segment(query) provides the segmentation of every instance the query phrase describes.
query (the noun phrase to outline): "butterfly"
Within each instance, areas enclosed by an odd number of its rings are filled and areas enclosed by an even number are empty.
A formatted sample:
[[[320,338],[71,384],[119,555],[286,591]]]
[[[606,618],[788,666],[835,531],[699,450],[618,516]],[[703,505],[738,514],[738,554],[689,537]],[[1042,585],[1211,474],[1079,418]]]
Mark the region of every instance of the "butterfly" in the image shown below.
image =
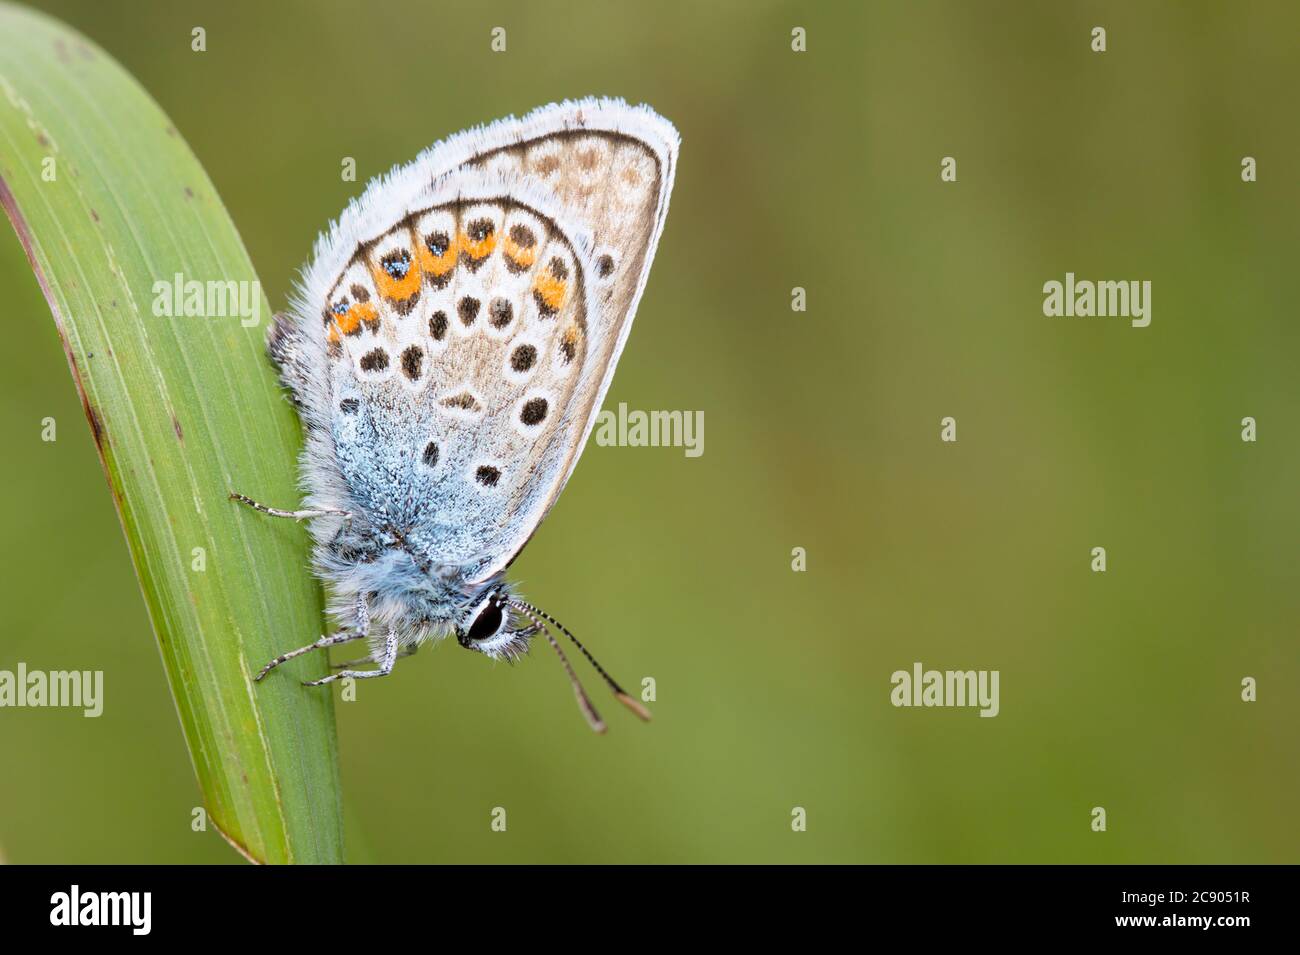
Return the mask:
[[[323,581],[337,631],[269,661],[256,680],[297,655],[365,639],[370,654],[309,685],[384,676],[424,642],[454,635],[460,645],[495,659],[516,660],[541,633],[558,653],[584,716],[597,733],[605,728],[554,633],[570,638],[621,701],[645,720],[650,713],[615,681],[566,627],[517,593],[505,574],[558,498],[584,449],[628,336],[666,218],[681,142],[673,125],[646,106],[590,98],[551,105],[456,134],[372,182],[319,239],[286,313],[277,315],[268,333],[268,351],[305,427],[301,472],[307,493],[299,510],[279,510],[235,493],[230,498],[275,517],[310,521],[314,571]]]

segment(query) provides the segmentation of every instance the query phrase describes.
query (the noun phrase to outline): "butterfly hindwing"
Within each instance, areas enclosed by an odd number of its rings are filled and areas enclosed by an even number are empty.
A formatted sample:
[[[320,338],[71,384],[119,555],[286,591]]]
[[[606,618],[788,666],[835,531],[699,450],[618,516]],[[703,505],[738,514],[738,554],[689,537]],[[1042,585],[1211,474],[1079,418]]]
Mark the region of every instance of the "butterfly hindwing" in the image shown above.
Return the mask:
[[[338,281],[332,313],[341,315],[324,332],[338,344],[330,353],[332,389],[339,398],[333,426],[340,469],[369,512],[387,506],[405,536],[420,544],[437,564],[470,565],[518,520],[546,506],[552,486],[547,477],[563,473],[584,422],[570,412],[587,355],[587,259],[562,227],[546,213],[515,198],[519,188],[498,189],[495,182],[475,177],[471,196],[460,181],[448,200],[417,211],[363,250]],[[408,500],[392,500],[394,487],[408,488]],[[367,307],[355,316],[357,291]]]

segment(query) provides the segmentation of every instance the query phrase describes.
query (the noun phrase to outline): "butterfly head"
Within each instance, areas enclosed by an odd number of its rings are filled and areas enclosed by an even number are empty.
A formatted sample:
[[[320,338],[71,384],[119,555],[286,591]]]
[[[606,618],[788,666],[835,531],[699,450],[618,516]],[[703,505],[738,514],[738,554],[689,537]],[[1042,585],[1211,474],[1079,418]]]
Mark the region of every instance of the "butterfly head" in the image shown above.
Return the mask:
[[[504,584],[498,581],[479,590],[464,604],[456,628],[457,641],[464,647],[478,651],[491,658],[513,661],[528,651],[530,638],[541,632],[558,655],[570,680],[581,711],[593,729],[601,734],[605,731],[605,724],[588,698],[551,628],[567,636],[601,676],[616,698],[644,720],[650,720],[650,713],[615,681],[566,627],[548,613],[510,593]]]
[[[462,647],[480,652],[491,658],[512,661],[526,653],[529,647],[529,639],[540,630],[536,623],[521,627],[519,615],[512,613],[510,593],[500,583],[490,585],[474,594],[463,606],[456,628],[456,637]]]

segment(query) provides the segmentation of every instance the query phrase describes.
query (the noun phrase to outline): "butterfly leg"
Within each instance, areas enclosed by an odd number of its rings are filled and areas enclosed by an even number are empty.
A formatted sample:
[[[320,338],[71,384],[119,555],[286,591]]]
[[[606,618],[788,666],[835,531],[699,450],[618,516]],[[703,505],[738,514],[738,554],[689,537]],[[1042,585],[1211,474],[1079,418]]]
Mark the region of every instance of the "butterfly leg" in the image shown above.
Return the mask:
[[[306,509],[294,511],[289,511],[270,507],[253,500],[241,494],[231,492],[229,496],[230,500],[238,501],[256,510],[274,517],[302,520],[308,518],[331,515],[350,516],[350,512],[344,510],[328,508],[320,509]]]
[[[396,631],[390,629],[386,635],[382,657],[377,661],[378,667],[372,670],[350,670],[346,669],[326,676],[318,680],[305,682],[305,686],[317,686],[324,685],[337,680],[350,678],[357,679],[371,678],[389,675],[392,671],[398,655],[398,641]]]
[[[316,642],[285,653],[271,660],[255,677],[255,681],[260,681],[273,669],[292,659],[309,652],[365,638],[369,632],[369,607],[364,595],[358,595],[355,609],[356,627],[352,629],[345,629],[333,634],[321,636]]]
[[[264,666],[254,679],[259,682],[273,669],[294,658],[315,650],[328,648],[333,646],[363,638],[366,634],[350,631],[341,631],[337,633],[322,636],[315,642],[306,646],[281,654]]]
[[[375,662],[372,656],[367,656],[361,658],[330,664],[333,669],[342,669]],[[419,648],[419,644],[413,644],[398,651],[395,659],[401,659],[414,655]]]

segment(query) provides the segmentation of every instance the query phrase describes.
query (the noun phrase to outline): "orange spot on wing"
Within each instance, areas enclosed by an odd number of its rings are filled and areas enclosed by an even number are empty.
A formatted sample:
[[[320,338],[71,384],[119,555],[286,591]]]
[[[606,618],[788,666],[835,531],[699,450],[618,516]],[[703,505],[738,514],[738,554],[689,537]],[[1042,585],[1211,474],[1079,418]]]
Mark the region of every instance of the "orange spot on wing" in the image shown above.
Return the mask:
[[[377,332],[379,325],[379,319],[377,311],[373,303],[368,302],[355,304],[351,311],[355,311],[359,320],[365,324],[372,332]]]
[[[556,278],[548,269],[538,273],[533,284],[533,289],[535,294],[549,311],[554,312],[558,311],[563,303],[567,289],[567,281]]]
[[[421,273],[417,268],[408,268],[406,275],[400,279],[396,279],[380,266],[374,266],[371,271],[380,294],[389,300],[404,301],[420,289]]]
[[[420,270],[427,274],[440,278],[452,270],[455,266],[457,259],[456,241],[452,240],[441,256],[436,256],[422,243],[418,246],[417,255],[417,262]]]
[[[563,333],[560,345],[560,351],[563,363],[567,365],[573,361],[577,353],[580,336],[580,332],[575,324],[570,323]]]
[[[526,247],[519,245],[508,234],[503,241],[503,253],[518,266],[525,270],[535,263],[537,248],[536,244]]]
[[[476,261],[483,259],[490,255],[495,247],[497,237],[495,230],[483,239],[475,241],[464,232],[460,232],[457,237],[457,243],[460,250]]]
[[[375,330],[378,324],[378,317],[375,307],[371,302],[354,304],[342,315],[337,317],[330,329],[330,341],[336,341],[339,334],[348,335],[356,334],[363,323]]]

